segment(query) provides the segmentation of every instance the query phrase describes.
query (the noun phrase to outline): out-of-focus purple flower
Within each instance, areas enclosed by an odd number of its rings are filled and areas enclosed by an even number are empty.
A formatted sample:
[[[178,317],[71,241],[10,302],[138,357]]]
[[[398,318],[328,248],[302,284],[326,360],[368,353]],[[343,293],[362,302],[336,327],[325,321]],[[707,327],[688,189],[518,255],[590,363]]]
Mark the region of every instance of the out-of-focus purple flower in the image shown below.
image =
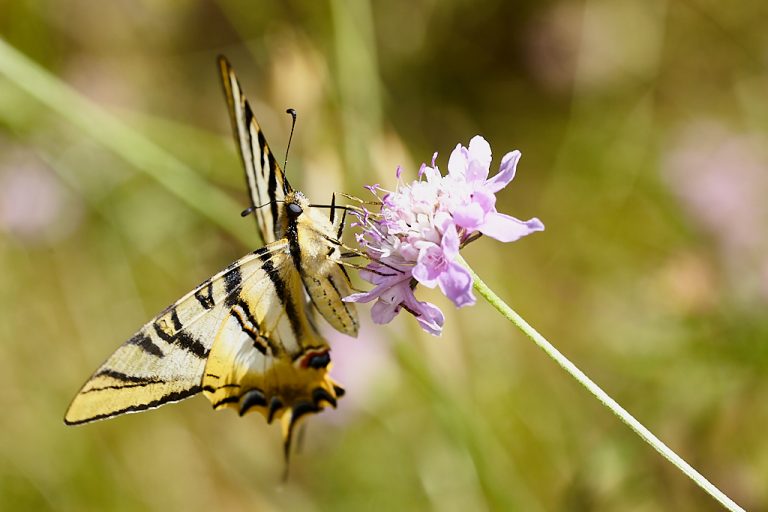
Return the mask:
[[[66,237],[79,227],[82,221],[83,210],[77,199],[60,181],[53,172],[30,151],[19,150],[3,154],[0,160],[0,237],[6,235],[18,242],[26,245],[52,244]]]
[[[742,299],[758,298],[764,301],[768,300],[768,255],[768,239],[764,235],[768,230],[768,203],[765,198],[768,193],[768,153],[765,148],[765,136],[761,134],[735,132],[723,125],[710,121],[696,121],[683,129],[662,163],[663,177],[692,222],[711,237],[723,268],[721,284],[731,286],[733,291]]]
[[[491,178],[488,177],[492,158],[490,145],[479,135],[470,140],[469,148],[458,144],[449,159],[447,175],[443,176],[435,163],[436,152],[430,166],[422,164],[416,181],[409,184],[399,183],[394,192],[388,192],[378,186],[367,188],[381,199],[381,210],[375,213],[362,209],[356,213],[362,232],[355,236],[372,262],[359,275],[376,286],[372,290],[351,295],[344,300],[352,302],[376,302],[372,308],[372,317],[375,323],[389,323],[403,308],[414,315],[424,330],[435,335],[440,335],[444,321],[443,313],[433,304],[415,299],[414,290],[418,283],[432,288],[437,287],[458,307],[475,304],[475,298],[472,292],[472,280],[468,271],[456,261],[461,247],[481,233],[504,242],[514,241],[525,235],[545,229],[536,217],[525,221],[497,212],[495,195],[513,179],[520,155],[518,151],[507,153],[502,159],[499,172]],[[399,182],[402,170],[398,168],[397,177]]]

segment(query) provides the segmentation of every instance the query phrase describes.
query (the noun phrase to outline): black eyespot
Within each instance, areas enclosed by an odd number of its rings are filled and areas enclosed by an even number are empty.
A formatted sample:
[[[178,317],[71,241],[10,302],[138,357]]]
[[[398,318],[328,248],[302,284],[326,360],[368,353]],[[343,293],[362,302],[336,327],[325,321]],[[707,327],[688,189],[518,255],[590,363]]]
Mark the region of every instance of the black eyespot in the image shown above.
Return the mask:
[[[288,206],[289,211],[294,215],[299,215],[304,212],[303,211],[303,210],[299,204],[295,203],[289,203]]]
[[[322,369],[328,366],[330,362],[330,356],[328,352],[322,352],[324,353],[312,355],[309,359],[307,365],[312,368],[317,369]]]

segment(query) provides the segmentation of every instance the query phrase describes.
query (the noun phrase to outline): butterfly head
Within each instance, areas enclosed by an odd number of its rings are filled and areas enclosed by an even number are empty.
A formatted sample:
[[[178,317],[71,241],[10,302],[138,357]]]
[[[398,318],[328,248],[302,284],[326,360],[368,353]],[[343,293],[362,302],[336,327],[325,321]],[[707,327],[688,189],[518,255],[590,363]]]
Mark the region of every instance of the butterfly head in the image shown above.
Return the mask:
[[[309,205],[309,201],[303,193],[298,191],[291,191],[286,196],[284,200],[286,211],[291,218],[296,218],[300,216]]]

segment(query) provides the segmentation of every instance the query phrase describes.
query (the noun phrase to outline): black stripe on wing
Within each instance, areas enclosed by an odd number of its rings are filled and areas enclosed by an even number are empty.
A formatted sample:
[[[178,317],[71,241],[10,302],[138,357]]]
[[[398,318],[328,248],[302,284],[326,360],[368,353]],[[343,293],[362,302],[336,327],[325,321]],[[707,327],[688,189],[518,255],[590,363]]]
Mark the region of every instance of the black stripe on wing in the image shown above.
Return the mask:
[[[213,286],[212,281],[208,278],[194,293],[195,297],[203,308],[207,310],[212,309],[215,304],[213,297]]]
[[[173,305],[164,313],[158,316],[153,325],[156,334],[164,341],[170,344],[175,345],[193,354],[201,359],[206,359],[209,353],[209,349],[198,340],[190,333],[184,329],[177,312],[176,305]],[[172,326],[168,324],[169,316]]]
[[[160,347],[155,344],[150,337],[141,331],[129,339],[127,343],[139,346],[143,351],[147,353],[156,357],[162,358],[164,354]]]
[[[288,292],[287,285],[280,273],[280,269],[274,266],[269,254],[256,251],[254,254],[258,255],[262,261],[261,267],[267,274],[272,283],[277,296],[288,318],[294,335],[296,339],[302,339],[304,335],[304,327],[295,303],[292,296]]]

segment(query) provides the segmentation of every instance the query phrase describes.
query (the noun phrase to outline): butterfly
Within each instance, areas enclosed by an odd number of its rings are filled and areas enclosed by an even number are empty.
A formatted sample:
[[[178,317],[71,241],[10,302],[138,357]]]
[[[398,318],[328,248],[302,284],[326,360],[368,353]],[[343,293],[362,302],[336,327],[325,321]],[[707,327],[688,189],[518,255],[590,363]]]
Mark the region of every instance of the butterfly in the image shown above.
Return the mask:
[[[270,424],[276,418],[281,420],[286,460],[295,428],[301,418],[335,405],[345,390],[328,375],[331,366],[330,347],[318,331],[314,312],[319,312],[337,331],[356,337],[359,324],[354,306],[341,300],[352,291],[350,281],[342,261],[341,237],[347,211],[331,202],[329,217],[313,206],[303,193],[292,188],[274,156],[228,61],[220,55],[218,64],[237,144],[245,172],[251,207],[246,211],[254,214],[258,232],[265,245],[228,266],[158,314],[122,345],[94,373],[71,402],[64,420],[69,426],[151,409],[203,392],[216,410],[233,408],[241,415],[258,410]],[[335,215],[339,207],[345,215]]]

